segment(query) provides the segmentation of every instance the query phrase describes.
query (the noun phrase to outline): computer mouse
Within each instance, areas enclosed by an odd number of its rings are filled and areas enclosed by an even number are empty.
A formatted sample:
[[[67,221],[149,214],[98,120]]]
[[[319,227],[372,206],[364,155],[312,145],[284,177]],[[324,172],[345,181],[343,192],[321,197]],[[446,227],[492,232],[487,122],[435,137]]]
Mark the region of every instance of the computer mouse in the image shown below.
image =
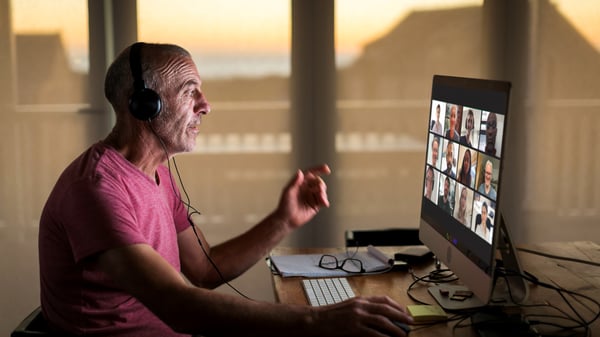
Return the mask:
[[[393,321],[394,324],[402,329],[407,335],[411,330],[411,328],[406,324],[401,322],[395,321]]]

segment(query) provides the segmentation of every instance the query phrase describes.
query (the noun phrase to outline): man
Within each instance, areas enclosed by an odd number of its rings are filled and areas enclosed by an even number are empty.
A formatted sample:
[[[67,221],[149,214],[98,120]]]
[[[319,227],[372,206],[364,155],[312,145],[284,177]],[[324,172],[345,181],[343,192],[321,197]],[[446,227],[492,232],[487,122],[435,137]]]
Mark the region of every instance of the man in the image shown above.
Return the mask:
[[[401,306],[385,296],[353,299],[337,305],[322,307],[297,306],[260,302],[212,291],[216,287],[240,275],[262,258],[288,234],[308,221],[323,207],[329,207],[325,184],[319,176],[330,172],[326,164],[296,173],[283,190],[276,209],[248,231],[222,244],[211,247],[200,230],[196,231],[185,203],[164,162],[176,154],[193,150],[203,115],[210,113],[210,106],[201,89],[201,80],[190,54],[176,45],[135,44],[123,51],[109,68],[105,79],[105,94],[116,113],[116,123],[111,133],[102,141],[93,145],[66,168],[49,197],[40,221],[39,248],[42,311],[51,328],[63,334],[99,336],[177,336],[193,334],[235,336],[339,336],[375,336],[378,332],[402,337],[406,333],[392,321],[408,323],[412,321]]]
[[[452,142],[448,141],[446,151],[446,168],[444,172],[444,173],[453,178],[456,178],[456,173],[453,165],[455,160],[454,157],[454,146]]]
[[[434,180],[434,171],[432,167],[431,166],[427,166],[426,172],[424,196],[428,199],[434,201],[432,198],[433,194]]]
[[[435,135],[432,139],[431,144],[431,162],[429,163],[437,168],[438,166],[439,149],[440,145],[440,137],[436,136]]]
[[[486,139],[485,152],[492,155],[496,155],[497,150],[496,147],[497,125],[497,118],[495,113],[490,112],[487,118],[486,125],[486,131],[485,129]]]
[[[484,182],[480,184],[478,188],[478,192],[479,192],[491,199],[496,201],[497,195],[496,191],[492,185],[493,168],[493,164],[490,160],[486,160],[484,168]]]
[[[441,108],[439,102],[436,106],[436,117],[435,121],[432,121],[431,127],[431,131],[432,131],[440,135],[442,135],[442,125],[440,120]]]
[[[447,213],[451,215],[452,215],[452,207],[450,197],[450,178],[446,176],[444,182],[444,187],[443,194],[438,196],[438,203],[439,207]]]

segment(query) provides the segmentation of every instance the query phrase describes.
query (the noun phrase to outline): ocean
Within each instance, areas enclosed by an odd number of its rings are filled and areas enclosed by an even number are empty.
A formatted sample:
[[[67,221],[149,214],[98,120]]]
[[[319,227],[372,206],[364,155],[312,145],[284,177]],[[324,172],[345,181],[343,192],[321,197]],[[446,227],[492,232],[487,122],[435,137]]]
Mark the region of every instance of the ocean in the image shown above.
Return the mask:
[[[204,79],[214,79],[236,77],[290,76],[291,71],[291,58],[289,53],[200,53],[191,51],[201,77]],[[68,56],[71,67],[74,71],[86,73],[89,71],[89,60],[87,51],[77,51],[69,50]],[[352,63],[358,55],[347,53],[338,53],[336,56],[336,63],[338,67],[343,67]]]

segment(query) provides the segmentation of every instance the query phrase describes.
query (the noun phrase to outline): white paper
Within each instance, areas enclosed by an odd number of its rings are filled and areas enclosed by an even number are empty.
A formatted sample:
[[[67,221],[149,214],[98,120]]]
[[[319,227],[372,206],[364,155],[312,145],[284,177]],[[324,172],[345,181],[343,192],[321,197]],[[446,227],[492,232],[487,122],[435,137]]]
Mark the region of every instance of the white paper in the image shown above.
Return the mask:
[[[279,255],[270,257],[271,262],[278,272],[284,277],[296,276],[313,277],[330,277],[354,275],[359,275],[356,273],[351,273],[338,269],[327,269],[319,267],[319,261],[323,254],[298,254],[294,255]],[[361,261],[366,272],[367,273],[381,272],[390,269],[390,265],[387,261],[383,261],[368,252],[364,252],[360,252],[345,254],[347,253],[329,254],[336,256],[339,261],[348,258],[353,258]]]

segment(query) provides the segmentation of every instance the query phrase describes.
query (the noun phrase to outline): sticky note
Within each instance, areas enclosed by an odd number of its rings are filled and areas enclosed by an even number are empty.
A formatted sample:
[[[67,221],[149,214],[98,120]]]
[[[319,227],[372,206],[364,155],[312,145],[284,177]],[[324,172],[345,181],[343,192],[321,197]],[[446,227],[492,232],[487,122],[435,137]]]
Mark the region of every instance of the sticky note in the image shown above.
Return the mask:
[[[447,319],[447,315],[444,310],[440,307],[436,305],[408,305],[407,309],[409,313],[413,318],[415,322],[426,322],[443,320]]]

